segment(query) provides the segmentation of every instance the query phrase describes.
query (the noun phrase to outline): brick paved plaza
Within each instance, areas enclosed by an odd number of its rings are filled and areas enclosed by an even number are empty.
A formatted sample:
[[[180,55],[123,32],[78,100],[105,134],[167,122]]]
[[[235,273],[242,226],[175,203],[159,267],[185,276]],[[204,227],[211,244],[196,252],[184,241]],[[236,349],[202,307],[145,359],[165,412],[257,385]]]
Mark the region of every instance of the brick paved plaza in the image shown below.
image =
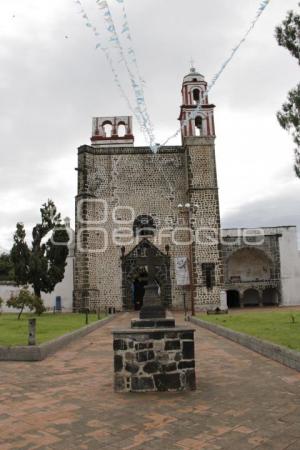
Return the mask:
[[[36,363],[1,362],[0,419],[0,450],[24,449],[59,449],[63,450],[82,449],[163,449],[172,450],[205,449],[209,450],[226,449],[245,450],[250,449],[273,450],[280,449],[300,450],[300,374],[207,331],[196,328],[197,391],[188,393],[120,394],[113,393],[112,350],[112,329],[127,326],[133,314],[123,314],[97,331],[78,341],[44,361]],[[182,323],[181,317],[177,316],[177,323]]]

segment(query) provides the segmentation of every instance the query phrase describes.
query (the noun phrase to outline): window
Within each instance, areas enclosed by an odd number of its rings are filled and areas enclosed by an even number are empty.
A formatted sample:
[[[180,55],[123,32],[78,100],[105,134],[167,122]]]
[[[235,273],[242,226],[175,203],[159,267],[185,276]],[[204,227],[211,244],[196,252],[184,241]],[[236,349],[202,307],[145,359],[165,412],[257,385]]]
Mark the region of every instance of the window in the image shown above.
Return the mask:
[[[212,289],[215,284],[215,264],[211,263],[203,263],[202,266],[202,274],[204,283],[207,289]]]
[[[198,116],[195,119],[196,135],[197,136],[202,136],[203,132],[203,121],[202,117]]]
[[[194,89],[193,92],[193,97],[194,103],[198,103],[200,100],[200,90],[198,89]]]
[[[152,217],[147,215],[139,215],[135,220],[133,226],[133,232],[134,236],[153,236],[156,228]]]

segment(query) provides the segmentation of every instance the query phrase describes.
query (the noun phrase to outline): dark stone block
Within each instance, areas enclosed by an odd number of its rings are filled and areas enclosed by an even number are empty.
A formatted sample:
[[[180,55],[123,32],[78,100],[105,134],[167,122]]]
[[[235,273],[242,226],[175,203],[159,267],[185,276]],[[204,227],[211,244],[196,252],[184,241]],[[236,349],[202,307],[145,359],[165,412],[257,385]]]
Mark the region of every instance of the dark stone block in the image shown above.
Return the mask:
[[[148,354],[148,360],[151,360],[155,358],[155,355],[153,351],[151,350],[147,352]]]
[[[164,365],[163,366],[163,370],[166,372],[172,372],[177,370],[177,364],[174,362]]]
[[[143,352],[138,352],[136,356],[137,361],[140,362],[146,362],[148,359],[148,354],[147,356],[148,352],[146,351],[141,351]]]
[[[152,320],[134,320],[133,322],[132,320],[131,327],[134,328],[154,328],[155,326],[155,322]]]
[[[133,319],[131,322],[131,328],[135,329],[138,328],[174,328],[175,326],[175,320],[173,319],[165,319],[167,318],[162,319],[156,318],[158,319],[152,318],[150,319],[138,319],[140,320]]]
[[[160,320],[156,321],[156,326],[159,327],[166,328],[170,328],[175,327],[175,320],[173,319],[163,319],[165,320]]]
[[[178,365],[178,369],[184,369],[191,368],[195,368],[195,361],[193,360],[189,361],[181,361]]]
[[[167,332],[165,335],[166,338],[169,339],[178,339],[178,333],[174,332]]]
[[[116,391],[123,391],[125,388],[125,382],[124,377],[120,376],[115,376],[114,385]]]
[[[142,351],[137,353],[137,361],[140,362],[146,362],[146,361],[154,359],[154,353],[151,349],[150,351]]]
[[[153,332],[155,333],[151,333],[151,338],[155,340],[159,340],[164,338],[164,333],[162,332]]]
[[[170,373],[168,374],[160,374],[154,375],[154,377],[155,385],[158,391],[176,390],[180,390],[181,388],[180,375],[177,373]]]
[[[131,387],[133,391],[139,391],[150,390],[154,390],[154,383],[152,377],[133,377],[132,379],[132,383]]]
[[[186,385],[192,390],[196,390],[196,379],[195,370],[187,370],[186,373]]]
[[[156,372],[160,370],[161,365],[157,362],[156,361],[152,361],[145,364],[144,369],[143,367],[144,372],[151,374]]]
[[[121,355],[115,355],[114,358],[114,368],[115,372],[120,372],[123,368],[123,359]]]
[[[138,372],[139,368],[139,366],[135,364],[130,363],[126,363],[125,368],[125,370],[133,374],[136,374]]]
[[[183,359],[194,359],[194,341],[189,341],[187,342],[183,342]]]
[[[182,353],[181,352],[177,352],[174,359],[176,360],[174,361],[178,361],[177,362],[182,360]]]
[[[127,345],[125,341],[121,339],[116,339],[115,341],[114,339],[113,345],[113,349],[116,351],[121,350],[125,350],[127,349]]]
[[[180,338],[186,340],[193,340],[194,338],[194,333],[191,331],[187,332],[180,333]]]
[[[181,346],[179,340],[174,340],[172,341],[167,341],[165,344],[165,350],[179,350]]]
[[[138,350],[142,350],[150,348],[150,345],[149,343],[137,343],[136,345],[135,343],[135,348]],[[152,345],[151,349],[153,346],[153,344],[150,344]]]

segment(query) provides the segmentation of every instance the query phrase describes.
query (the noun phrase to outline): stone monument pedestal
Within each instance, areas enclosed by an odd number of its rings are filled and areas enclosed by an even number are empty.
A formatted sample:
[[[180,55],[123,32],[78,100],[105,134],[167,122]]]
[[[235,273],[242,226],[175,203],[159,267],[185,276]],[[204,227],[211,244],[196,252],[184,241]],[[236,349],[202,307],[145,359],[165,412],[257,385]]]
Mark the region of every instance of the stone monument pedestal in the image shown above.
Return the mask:
[[[143,392],[196,390],[194,343],[194,329],[183,327],[176,327],[174,318],[166,318],[166,313],[158,298],[154,296],[154,289],[150,284],[148,292],[151,295],[145,295],[143,308],[140,313],[140,319],[131,320],[131,328],[113,332],[114,359],[114,386],[116,392]]]

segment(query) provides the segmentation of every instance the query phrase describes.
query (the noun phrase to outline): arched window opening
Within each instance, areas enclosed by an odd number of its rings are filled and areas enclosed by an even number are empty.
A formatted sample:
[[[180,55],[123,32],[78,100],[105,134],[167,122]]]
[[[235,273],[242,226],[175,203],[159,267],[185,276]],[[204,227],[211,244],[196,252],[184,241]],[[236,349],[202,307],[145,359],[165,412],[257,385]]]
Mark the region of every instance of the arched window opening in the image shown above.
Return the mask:
[[[227,293],[227,304],[228,308],[239,308],[240,306],[240,296],[238,291],[234,290],[228,290]]]
[[[156,228],[152,217],[147,215],[139,215],[135,220],[133,226],[133,231],[134,237],[139,236],[153,236]]]
[[[200,100],[200,90],[198,89],[194,89],[193,92],[193,99],[195,104],[197,104]]]
[[[112,135],[112,124],[109,122],[104,122],[103,125],[104,133],[106,138],[110,138]]]
[[[258,306],[260,303],[260,297],[259,292],[255,289],[247,289],[249,290],[245,291],[243,298],[243,302],[245,307]]]
[[[278,303],[278,293],[276,289],[274,288],[268,288],[263,291],[263,304],[266,306],[272,305],[277,305]]]
[[[203,134],[203,119],[199,116],[197,116],[195,120],[195,128],[196,136],[202,136]]]
[[[126,134],[126,129],[125,124],[121,122],[120,124],[119,122],[118,129],[118,133],[117,131],[118,137],[124,137]]]

